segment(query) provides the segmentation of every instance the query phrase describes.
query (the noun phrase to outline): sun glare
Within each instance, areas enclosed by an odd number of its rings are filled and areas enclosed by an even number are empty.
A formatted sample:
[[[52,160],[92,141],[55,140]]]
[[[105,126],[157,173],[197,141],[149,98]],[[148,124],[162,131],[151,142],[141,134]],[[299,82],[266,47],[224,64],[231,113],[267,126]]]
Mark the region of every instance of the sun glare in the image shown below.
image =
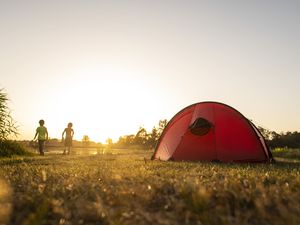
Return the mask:
[[[135,79],[127,74],[123,70],[122,77],[116,73],[119,71],[111,72],[105,72],[110,76],[100,76],[98,71],[85,71],[73,76],[69,81],[67,76],[63,82],[69,84],[65,86],[59,84],[54,91],[55,98],[62,98],[64,101],[53,102],[52,108],[52,112],[58,116],[54,117],[50,112],[46,117],[51,118],[52,116],[53,121],[49,121],[48,126],[53,130],[54,136],[60,137],[60,132],[68,122],[73,122],[75,133],[75,139],[81,140],[84,135],[88,135],[92,141],[103,142],[108,138],[116,140],[122,135],[135,133],[139,126],[147,126],[151,127],[155,125],[156,121],[154,107],[150,107],[153,103],[157,101],[156,94],[150,90],[147,83],[143,81]],[[51,97],[53,100],[53,93]]]

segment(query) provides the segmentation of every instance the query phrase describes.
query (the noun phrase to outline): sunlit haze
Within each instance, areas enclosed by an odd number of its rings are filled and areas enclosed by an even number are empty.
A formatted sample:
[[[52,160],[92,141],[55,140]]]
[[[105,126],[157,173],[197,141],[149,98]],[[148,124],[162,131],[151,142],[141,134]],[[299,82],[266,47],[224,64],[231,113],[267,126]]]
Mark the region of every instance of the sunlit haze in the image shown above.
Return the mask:
[[[278,132],[300,130],[300,107],[299,98],[300,70],[300,1],[199,1],[155,0],[77,1],[73,0],[29,1],[0,0],[0,86],[8,93],[13,117],[19,124],[20,139],[32,139],[39,120],[44,118],[50,137],[59,139],[68,122],[74,123],[75,139],[81,140],[83,135],[88,135],[91,140],[104,142],[109,136],[115,140],[122,135],[135,133],[140,125],[150,130],[161,119],[169,119],[182,108],[194,103],[204,101],[217,101],[225,103],[235,108],[256,124]]]

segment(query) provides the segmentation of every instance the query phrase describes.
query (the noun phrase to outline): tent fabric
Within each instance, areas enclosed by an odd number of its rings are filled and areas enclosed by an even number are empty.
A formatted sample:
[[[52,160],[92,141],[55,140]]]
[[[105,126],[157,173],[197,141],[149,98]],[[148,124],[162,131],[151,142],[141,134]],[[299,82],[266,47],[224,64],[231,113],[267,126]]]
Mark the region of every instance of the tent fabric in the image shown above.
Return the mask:
[[[233,108],[225,104],[216,102],[201,102],[189,106],[183,109],[172,118],[165,128],[159,140],[152,158],[154,159],[179,161],[183,160],[190,161],[197,161],[201,160],[206,161],[237,162],[268,162],[272,160],[272,156],[267,145],[262,135],[252,122],[251,122],[239,112]]]

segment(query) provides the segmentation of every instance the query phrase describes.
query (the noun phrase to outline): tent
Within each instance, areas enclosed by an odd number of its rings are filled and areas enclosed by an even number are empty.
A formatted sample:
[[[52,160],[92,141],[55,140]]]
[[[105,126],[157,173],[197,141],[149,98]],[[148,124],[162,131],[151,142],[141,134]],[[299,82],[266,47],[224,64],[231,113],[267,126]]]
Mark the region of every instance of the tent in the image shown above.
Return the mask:
[[[164,129],[155,149],[152,159],[169,160],[180,161],[184,160],[189,161],[200,161],[239,162],[268,162],[272,161],[272,155],[263,137],[255,125],[235,109],[225,104],[216,102],[201,102],[189,106],[183,109],[172,118]]]

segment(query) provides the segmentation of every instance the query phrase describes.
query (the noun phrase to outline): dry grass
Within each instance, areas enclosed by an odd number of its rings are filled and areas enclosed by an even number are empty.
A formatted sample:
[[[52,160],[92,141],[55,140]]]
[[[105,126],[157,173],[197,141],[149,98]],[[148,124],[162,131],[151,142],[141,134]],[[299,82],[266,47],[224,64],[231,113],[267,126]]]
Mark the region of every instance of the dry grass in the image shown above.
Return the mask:
[[[300,224],[300,164],[283,162],[271,165],[259,164],[233,164],[166,162],[143,160],[150,158],[151,152],[134,150],[112,150],[106,154],[94,155],[87,155],[83,154],[66,156],[54,154],[49,154],[44,157],[22,157],[0,160],[0,190],[8,190],[0,192],[0,209],[8,206],[8,210],[4,213],[0,213],[0,224],[16,224],[20,225],[49,224],[135,224],[143,225],[164,224],[176,225],[193,224],[276,224]]]

